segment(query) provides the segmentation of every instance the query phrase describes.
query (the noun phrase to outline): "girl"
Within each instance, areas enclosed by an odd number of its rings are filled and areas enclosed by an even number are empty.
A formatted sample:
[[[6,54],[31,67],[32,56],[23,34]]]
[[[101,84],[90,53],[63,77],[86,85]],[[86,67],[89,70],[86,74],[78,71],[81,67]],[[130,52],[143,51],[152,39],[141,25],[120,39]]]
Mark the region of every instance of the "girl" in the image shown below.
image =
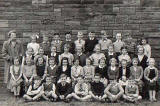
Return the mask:
[[[108,48],[111,43],[112,45],[112,41],[106,37],[108,37],[108,36],[104,30],[102,31],[101,32],[102,36],[101,34],[101,40],[100,38],[99,43],[104,54],[105,53],[106,53]]]
[[[138,58],[138,62],[139,64],[138,65],[142,66],[143,70],[146,70],[144,69],[148,66],[147,62],[148,58],[144,53],[144,47],[142,46],[138,46],[138,55],[134,57]]]
[[[79,47],[83,48],[81,49],[84,50],[85,42],[82,38],[83,38],[83,32],[78,32],[77,38],[79,38],[73,43],[75,44],[75,48]]]
[[[83,68],[84,78],[86,82],[91,82],[94,77],[95,73],[95,67],[91,65],[91,60],[88,58],[86,58],[86,64]]]
[[[63,42],[59,39],[61,39],[59,33],[55,33],[54,36],[54,37],[51,43],[51,46],[55,46],[57,50],[57,53],[62,53],[62,48]]]
[[[23,81],[21,77],[22,77],[22,67],[19,62],[19,60],[16,56],[14,59],[14,63],[10,68],[11,77],[10,81],[11,85],[11,93],[13,90],[15,97],[16,95],[16,97],[20,95],[21,83]]]
[[[32,82],[34,76],[36,76],[36,69],[35,65],[32,64],[32,60],[30,58],[26,58],[26,66],[25,64],[23,68],[22,72],[23,70],[23,75],[25,87],[25,91],[26,93],[29,86]]]
[[[38,58],[41,57],[46,61],[47,61],[47,57],[48,56],[44,55],[44,51],[43,48],[40,47],[38,53],[35,57],[34,60],[35,65],[36,63]]]
[[[71,68],[71,73],[72,83],[73,87],[77,81],[78,76],[83,76],[83,67],[79,65],[79,60],[77,58],[74,62],[74,64]]]
[[[38,51],[40,47],[40,45],[36,42],[39,37],[38,35],[32,35],[31,38],[31,43],[28,43],[27,48],[33,48],[34,52],[34,56],[36,56],[38,53]]]
[[[110,61],[110,65],[107,72],[108,74],[108,79],[110,80],[114,80],[118,81],[119,73],[119,68],[115,65],[117,65],[117,60],[114,58],[113,57]]]
[[[51,53],[48,55],[50,59],[51,57],[55,58],[56,65],[57,64],[59,64],[59,59],[58,61],[59,55],[57,52],[56,46],[52,46],[51,49]]]
[[[73,64],[74,57],[73,54],[72,55],[69,51],[69,47],[66,43],[66,45],[64,45],[64,53],[62,53],[59,57],[59,66],[61,63],[62,58],[66,57],[67,59],[68,57],[69,65],[71,65]]]
[[[24,99],[29,101],[33,101],[37,100],[41,97],[44,92],[42,91],[41,80],[39,77],[34,77],[33,82],[29,87],[26,94],[23,96]]]
[[[137,58],[133,58],[132,61],[132,65],[134,65],[130,67],[130,75],[129,79],[135,81],[135,84],[138,85],[139,89],[139,91],[142,91],[143,81],[142,83],[143,72],[143,68],[140,66],[138,66],[138,59]]]
[[[158,70],[155,66],[155,62],[154,58],[150,58],[149,61],[149,66],[145,69],[144,73],[144,77],[147,81],[147,83],[149,91],[149,95],[150,101],[156,101],[156,96],[155,98],[156,94],[156,89],[158,85],[157,86],[158,74]]]
[[[64,57],[63,59],[62,57],[61,64],[58,68],[57,74],[57,78],[58,82],[62,82],[60,81],[60,77],[63,73],[64,74],[67,76],[67,82],[69,82],[70,84],[71,80],[71,66],[69,65],[68,58]]]
[[[101,58],[105,58],[105,56],[102,52],[101,54],[101,48],[99,44],[98,44],[96,45],[94,51],[95,49],[95,53],[92,54],[89,58],[93,61],[93,65],[96,66],[98,66],[100,64],[98,63]]]
[[[107,69],[108,69],[105,62],[106,62],[106,59],[102,57],[99,61],[99,65],[95,68],[95,73],[99,73],[101,76],[101,80],[106,86],[108,82],[107,78],[108,80]]]
[[[130,64],[131,63],[131,59],[127,52],[127,48],[126,47],[122,47],[121,50],[121,55],[119,56],[118,57],[119,62],[123,61],[121,60],[123,59],[127,60],[127,63]]]
[[[142,38],[141,42],[143,47],[144,47],[144,53],[148,58],[149,60],[151,56],[151,46],[147,43],[147,39],[146,38]]]

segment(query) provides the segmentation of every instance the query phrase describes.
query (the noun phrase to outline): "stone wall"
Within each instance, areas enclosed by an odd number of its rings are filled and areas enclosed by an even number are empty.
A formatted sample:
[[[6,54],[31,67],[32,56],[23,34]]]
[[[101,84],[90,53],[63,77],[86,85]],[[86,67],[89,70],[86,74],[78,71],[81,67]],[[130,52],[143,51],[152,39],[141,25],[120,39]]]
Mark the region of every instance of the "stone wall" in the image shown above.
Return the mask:
[[[136,39],[142,38],[142,36],[150,38],[148,40],[152,47],[152,56],[157,58],[156,59],[159,66],[160,52],[159,54],[160,48],[160,24],[160,0],[0,0],[0,41],[1,47],[4,40],[8,39],[7,36],[7,32],[12,29],[16,29],[18,31],[18,35],[19,39],[23,40],[26,45],[29,40],[29,36],[34,33],[39,33],[41,37],[44,34],[49,34],[51,38],[54,32],[60,32],[62,39],[66,31],[70,31],[72,34],[75,40],[78,29],[79,30],[83,31],[86,36],[88,32],[93,30],[96,31],[96,34],[99,38],[99,32],[102,30],[106,30],[108,34],[112,37],[118,32],[122,32],[124,36],[130,34]],[[0,64],[0,79],[3,75],[3,61],[1,56],[0,60],[2,64]]]

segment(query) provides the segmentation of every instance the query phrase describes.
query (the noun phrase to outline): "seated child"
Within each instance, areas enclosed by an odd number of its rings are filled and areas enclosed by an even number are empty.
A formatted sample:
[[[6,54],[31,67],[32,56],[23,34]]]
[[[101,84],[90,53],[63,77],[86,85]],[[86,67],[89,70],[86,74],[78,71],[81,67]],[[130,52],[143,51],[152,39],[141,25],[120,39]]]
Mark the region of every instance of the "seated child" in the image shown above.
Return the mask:
[[[74,93],[72,93],[73,98],[74,98],[80,101],[89,101],[87,100],[91,99],[91,95],[89,93],[89,87],[87,83],[85,83],[83,78],[81,77],[83,76],[79,76],[77,80],[78,80],[77,83],[74,88]]]
[[[23,96],[24,99],[28,101],[34,101],[40,99],[40,96],[41,98],[43,93],[41,84],[41,80],[38,76],[33,78],[33,82],[29,87],[26,94]]]
[[[78,37],[78,39],[74,41],[75,47],[76,48],[81,47],[82,49],[83,50],[84,50],[85,42],[83,39],[83,32],[78,32],[77,39]]]
[[[158,70],[155,66],[155,59],[154,58],[150,58],[149,61],[149,65],[144,71],[144,77],[147,81],[147,84],[146,84],[148,87],[149,92],[149,96],[151,103],[153,101],[157,101],[156,98],[156,92],[158,84],[157,85],[158,75]]]
[[[117,33],[116,36],[116,41],[112,44],[114,45],[114,49],[118,56],[119,56],[121,51],[121,46],[122,48],[125,44],[122,40],[122,34],[121,33]]]
[[[74,86],[77,81],[78,76],[83,76],[83,67],[79,65],[79,60],[77,58],[74,62],[74,64],[71,68],[71,73],[72,85]]]
[[[117,66],[117,60],[115,58],[111,58],[113,59],[110,59],[110,65],[107,72],[108,74],[108,78],[109,82],[111,80],[117,80],[118,82],[119,72],[119,68]]]
[[[72,85],[71,84],[67,82],[67,76],[64,74],[63,73],[60,77],[61,82],[60,80],[59,84],[58,82],[56,86],[57,96],[58,96],[60,100],[67,102],[69,102],[71,97],[72,97],[72,93],[71,95],[72,91]]]
[[[20,58],[16,57],[14,59],[14,64],[10,66],[10,71],[11,77],[10,81],[11,89],[11,93],[13,91],[14,92],[14,96],[18,97],[20,95],[21,83],[23,81],[22,78],[22,65],[21,67],[19,59]]]
[[[118,102],[123,95],[124,93],[124,91],[121,85],[115,80],[113,81],[110,82],[110,83],[104,91],[104,92],[107,96],[110,102]]]
[[[26,60],[26,65],[23,66],[23,70],[22,71],[24,80],[25,88],[25,92],[27,92],[28,88],[32,82],[33,81],[33,77],[37,76],[36,73],[36,69],[35,65],[32,64],[32,60],[29,58],[24,59]]]
[[[27,44],[27,48],[32,48],[34,52],[34,56],[36,56],[38,53],[38,51],[40,47],[40,45],[36,42],[39,37],[38,35],[32,35],[31,38],[31,43],[29,43]]]
[[[57,53],[61,54],[62,53],[62,49],[63,43],[61,40],[60,35],[59,33],[55,33],[51,43],[51,47],[54,46],[56,47],[57,51]]]
[[[111,43],[112,45],[112,41],[106,37],[108,37],[108,36],[104,30],[102,30],[101,33],[101,39],[99,41],[100,47],[101,45],[101,51],[102,49],[103,53],[106,53],[108,48]]]
[[[59,54],[59,66],[61,63],[62,58],[66,57],[67,59],[68,57],[69,65],[72,65],[73,63],[74,58],[73,53],[72,55],[69,51],[69,47],[66,43],[66,45],[64,45],[64,54],[63,52],[60,56]]]
[[[128,83],[125,88],[125,94],[123,96],[124,99],[130,102],[136,102],[137,103],[139,99],[140,101],[142,98],[139,94],[139,90],[137,84],[136,86],[135,81],[131,80],[129,80]]]
[[[96,74],[95,75],[93,79],[93,82],[91,82],[91,91],[90,89],[89,93],[92,97],[94,99],[100,101],[104,101],[105,99],[106,97],[107,99],[107,95],[104,94],[104,92],[105,88],[103,83],[99,81],[101,80],[101,78],[99,74],[98,73]]]
[[[56,94],[56,87],[52,80],[52,79],[48,74],[45,79],[45,83],[42,84],[42,90],[44,91],[42,95],[43,98],[48,101],[56,101],[58,97]]]
[[[91,65],[91,60],[88,58],[86,58],[86,64],[83,68],[83,70],[85,82],[91,82],[94,77],[95,73],[95,67]]]
[[[52,46],[51,48],[51,52],[48,56],[50,59],[51,57],[55,58],[55,61],[58,66],[59,62],[59,55],[61,55],[57,53],[57,50],[55,46]]]
[[[36,67],[36,72],[37,76],[38,76],[43,79],[45,78],[46,68],[46,63],[44,59],[42,58],[44,57],[39,57],[37,58]]]
[[[76,53],[74,55],[74,59],[79,59],[80,63],[80,64],[82,67],[85,66],[85,61],[87,57],[86,54],[84,54],[82,49],[79,45],[76,49]]]
[[[44,74],[47,74],[51,77],[52,81],[52,82],[56,84],[57,80],[57,75],[58,67],[56,63],[55,62],[55,58],[53,57],[52,56],[49,60],[49,66],[47,66],[47,72]]]
[[[94,51],[96,52],[92,54],[89,58],[93,61],[93,65],[96,66],[100,65],[99,64],[99,61],[102,57],[105,58],[105,56],[102,52],[101,54],[101,48],[99,44],[98,43],[95,47]]]

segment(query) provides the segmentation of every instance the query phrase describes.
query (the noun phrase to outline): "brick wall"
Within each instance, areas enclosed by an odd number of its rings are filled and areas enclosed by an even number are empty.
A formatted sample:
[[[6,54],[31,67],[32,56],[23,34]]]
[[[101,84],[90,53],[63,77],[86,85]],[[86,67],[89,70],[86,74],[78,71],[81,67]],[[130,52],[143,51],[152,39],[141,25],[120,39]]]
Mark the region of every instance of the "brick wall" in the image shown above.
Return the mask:
[[[71,31],[75,39],[78,30],[82,30],[86,36],[88,31],[95,30],[98,37],[100,30],[106,30],[108,34],[113,38],[116,32],[122,32],[124,36],[130,34],[136,39],[144,36],[149,38],[149,42],[152,47],[153,57],[155,57],[159,64],[160,54],[159,56],[160,44],[160,31],[159,33],[160,27],[160,0],[0,0],[0,47],[2,47],[3,41],[7,39],[7,32],[12,29],[16,29],[18,32],[18,37],[26,43],[29,42],[29,36],[34,33],[40,33],[40,35],[45,34],[49,34],[51,37],[55,32],[59,32],[63,38],[65,31]],[[3,64],[4,66],[3,60],[1,55],[0,58],[0,74],[0,81],[3,77]]]

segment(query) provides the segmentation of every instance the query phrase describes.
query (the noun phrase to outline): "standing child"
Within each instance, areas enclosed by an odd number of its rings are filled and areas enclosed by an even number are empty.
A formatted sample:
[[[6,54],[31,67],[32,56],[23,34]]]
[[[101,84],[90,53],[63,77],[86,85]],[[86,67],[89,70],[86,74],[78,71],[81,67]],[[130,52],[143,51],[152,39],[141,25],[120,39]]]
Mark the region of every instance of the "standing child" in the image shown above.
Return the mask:
[[[83,51],[85,48],[85,41],[83,39],[83,32],[78,32],[78,36],[77,34],[78,39],[74,42],[75,46],[75,48],[81,47]]]
[[[41,97],[42,97],[43,92],[42,90],[41,81],[41,80],[38,76],[33,78],[33,82],[29,87],[26,94],[23,96],[24,99],[28,101],[33,101],[37,100]]]
[[[55,83],[52,82],[52,79],[48,74],[45,79],[45,83],[42,84],[42,88],[43,92],[42,96],[45,100],[50,101],[56,101],[58,97],[56,94],[56,88]]]
[[[104,91],[104,92],[107,96],[110,102],[119,102],[120,98],[123,96],[124,92],[124,91],[121,85],[115,80],[113,81],[111,81],[111,82]]]
[[[51,57],[49,60],[49,67],[48,65],[47,70],[46,74],[47,74],[51,77],[52,81],[52,82],[56,84],[57,82],[57,75],[58,67],[55,61],[55,58]]]
[[[44,51],[44,55],[46,55],[46,56],[50,54],[50,44],[48,35],[43,35],[43,41],[40,45],[40,48],[41,46]]]
[[[52,46],[51,49],[51,53],[47,56],[50,58],[55,58],[55,61],[58,66],[59,63],[59,55],[61,55],[57,53],[57,51],[56,46]]]
[[[83,67],[79,65],[79,60],[77,58],[74,62],[74,64],[71,68],[71,73],[72,83],[73,87],[77,81],[78,76],[83,76]]]
[[[33,48],[34,52],[34,56],[36,56],[38,53],[38,51],[40,47],[40,45],[36,42],[39,37],[38,35],[32,35],[31,38],[31,43],[28,43],[27,48]]]
[[[119,73],[119,68],[117,66],[117,60],[115,58],[111,58],[113,59],[110,59],[110,65],[107,72],[108,74],[108,78],[109,82],[114,80],[118,81]]]
[[[33,48],[27,48],[26,53],[24,58],[30,58],[33,62],[34,58],[34,52]]]
[[[96,66],[98,66],[100,64],[98,63],[101,58],[105,58],[105,56],[102,52],[101,54],[101,48],[99,44],[98,43],[95,47],[95,51],[94,49],[95,53],[92,54],[89,58],[93,61],[93,65]]]
[[[122,47],[121,50],[121,55],[118,56],[118,59],[120,63],[122,60],[123,59],[127,60],[128,66],[131,62],[131,59],[127,52],[127,48],[126,47]]]
[[[100,47],[101,45],[101,49],[103,53],[107,53],[107,52],[109,45],[113,44],[112,43],[112,41],[106,37],[108,37],[108,36],[104,30],[102,30],[101,33],[101,39],[99,41]]]
[[[70,32],[66,32],[68,33],[65,33],[65,41],[62,43],[64,43],[63,46],[66,44],[70,45],[69,46],[69,52],[73,54],[75,53],[75,45],[72,39],[72,36]]]
[[[87,83],[85,83],[82,77],[83,76],[79,76],[77,80],[78,80],[78,81],[74,88],[74,93],[72,93],[72,96],[76,99],[80,101],[88,101],[91,97],[91,95],[89,93],[89,87]]]
[[[123,98],[127,101],[134,103],[136,103],[143,98],[139,95],[139,88],[138,87],[133,80],[129,80],[128,83],[125,88],[125,95],[124,93]]]
[[[59,66],[61,63],[62,58],[66,57],[67,59],[68,57],[69,65],[72,65],[73,63],[74,58],[73,53],[72,55],[69,51],[69,47],[66,43],[66,45],[64,45],[64,54],[63,52],[60,56],[59,54]]]
[[[72,94],[71,94],[73,90],[72,89],[72,85],[71,84],[67,82],[67,76],[64,74],[63,73],[60,77],[61,82],[59,83],[57,83],[56,87],[57,91],[57,95],[59,98],[61,100],[65,102],[69,102],[71,97],[72,97]]]
[[[98,41],[95,37],[95,32],[89,32],[88,36],[89,38],[85,40],[85,52],[89,57],[93,52],[96,44],[97,46],[98,42]]]
[[[105,99],[106,97],[107,99],[107,95],[104,94],[105,87],[103,83],[101,82],[100,81],[101,78],[99,74],[95,74],[94,79],[93,77],[93,82],[91,82],[91,91],[90,89],[89,93],[92,97],[94,99],[100,101],[104,101]]]
[[[38,53],[35,57],[34,60],[35,65],[36,63],[38,58],[41,57],[46,61],[47,61],[47,57],[48,56],[44,55],[44,51],[43,48],[40,47]]]
[[[76,54],[74,54],[74,59],[78,59],[80,61],[80,65],[83,66],[85,66],[85,60],[87,56],[85,55],[87,54],[84,54],[81,47],[77,47],[76,50]]]
[[[60,39],[60,37],[59,33],[55,33],[54,36],[54,37],[51,43],[51,46],[55,46],[57,50],[57,53],[61,54],[62,52],[62,47],[63,43]]]
[[[142,38],[141,42],[143,47],[144,47],[144,53],[148,58],[149,60],[151,57],[151,46],[147,43],[147,39],[146,38]]]
[[[121,33],[117,33],[116,36],[116,41],[113,43],[115,51],[119,57],[121,50],[121,46],[122,48],[125,44],[122,40],[122,34]]]
[[[23,75],[25,87],[25,92],[27,92],[29,86],[32,82],[33,81],[33,77],[37,76],[36,75],[36,69],[35,65],[32,64],[32,60],[29,58],[24,59],[26,60],[26,65],[24,65],[23,70]]]
[[[90,83],[94,77],[95,73],[95,68],[92,64],[91,66],[91,60],[88,58],[86,58],[86,64],[83,68],[84,78],[87,83],[89,82]]]
[[[20,95],[21,83],[23,81],[22,78],[22,69],[20,68],[22,68],[20,64],[19,60],[16,56],[14,59],[14,63],[11,67],[10,65],[11,80],[10,78],[11,87],[11,91],[13,91],[15,96],[16,96],[16,97]]]
[[[158,89],[156,89],[158,85],[157,86],[158,74],[158,70],[155,66],[155,62],[154,58],[150,58],[149,61],[149,66],[145,69],[144,73],[144,77],[147,81],[148,88],[149,92],[149,95],[150,101],[157,101],[156,98],[156,90]]]

